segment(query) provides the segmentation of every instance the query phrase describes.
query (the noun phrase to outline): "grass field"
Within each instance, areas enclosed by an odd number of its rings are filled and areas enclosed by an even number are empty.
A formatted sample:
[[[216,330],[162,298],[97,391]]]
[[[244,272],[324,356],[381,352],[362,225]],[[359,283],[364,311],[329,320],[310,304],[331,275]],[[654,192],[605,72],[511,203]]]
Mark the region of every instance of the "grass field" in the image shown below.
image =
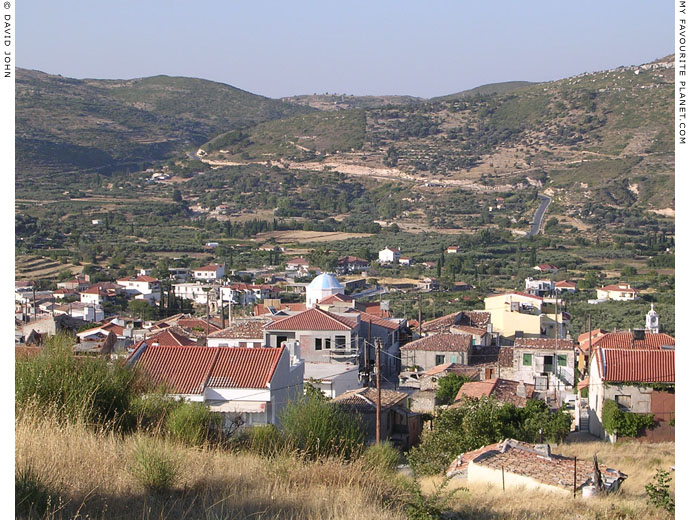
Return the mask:
[[[97,518],[188,519],[252,518],[261,519],[367,519],[438,518],[430,516],[405,516],[405,504],[410,502],[409,477],[394,477],[367,467],[360,460],[350,463],[332,459],[310,464],[292,454],[266,458],[241,452],[234,453],[215,449],[194,449],[159,439],[152,439],[181,463],[179,480],[170,492],[157,494],[146,492],[130,472],[135,446],[142,440],[140,435],[121,436],[104,430],[95,432],[80,424],[60,424],[47,415],[25,413],[20,410],[15,421],[15,453],[17,470],[30,467],[53,494],[52,513],[31,517],[55,519]],[[588,460],[597,452],[600,461],[629,475],[620,492],[609,496],[587,500],[519,490],[504,492],[496,486],[470,485],[463,481],[452,481],[444,493],[454,488],[465,487],[450,498],[446,506],[453,514],[446,518],[489,520],[517,519],[530,520],[559,518],[600,520],[665,519],[671,516],[646,504],[644,485],[651,481],[657,467],[667,469],[674,464],[674,444],[627,443],[614,445],[592,442],[554,446],[553,452]],[[435,477],[423,479],[420,484],[424,495],[430,497],[443,480]]]
[[[262,242],[272,238],[279,244],[302,243],[325,242],[331,242],[345,240],[352,238],[359,238],[372,236],[371,234],[363,233],[329,232],[292,230],[288,231],[278,231],[263,233],[256,235],[255,239]]]

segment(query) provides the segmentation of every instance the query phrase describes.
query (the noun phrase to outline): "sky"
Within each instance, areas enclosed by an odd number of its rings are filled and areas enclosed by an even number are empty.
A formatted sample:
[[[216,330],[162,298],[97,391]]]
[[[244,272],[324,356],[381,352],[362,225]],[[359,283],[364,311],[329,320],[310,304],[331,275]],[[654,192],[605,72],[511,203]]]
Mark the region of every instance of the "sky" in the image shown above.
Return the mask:
[[[555,0],[474,2],[466,1],[358,0],[345,2],[321,1],[200,1],[192,2],[129,0],[114,2],[33,0],[16,3],[17,39],[17,66],[75,78],[127,79],[161,74],[202,78],[222,82],[261,95],[276,97],[327,92],[360,95],[396,94],[429,97],[449,94],[489,83],[514,80],[541,81],[555,80],[585,72],[645,63],[673,53],[673,0],[593,1],[560,2]]]

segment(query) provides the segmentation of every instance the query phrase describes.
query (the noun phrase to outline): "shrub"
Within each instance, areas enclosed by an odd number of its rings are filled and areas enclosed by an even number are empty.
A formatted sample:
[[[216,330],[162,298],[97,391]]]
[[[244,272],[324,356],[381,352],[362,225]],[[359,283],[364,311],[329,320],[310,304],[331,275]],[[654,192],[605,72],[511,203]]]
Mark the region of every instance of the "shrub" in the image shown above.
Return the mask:
[[[447,511],[451,509],[450,504],[453,497],[460,491],[467,491],[467,488],[457,488],[449,492],[444,491],[451,479],[446,478],[435,490],[432,494],[427,497],[421,490],[419,483],[415,481],[411,486],[410,492],[410,496],[406,502],[405,511],[407,518],[411,520],[440,520],[447,517]]]
[[[636,437],[643,429],[652,427],[654,424],[654,419],[653,414],[640,414],[622,411],[616,402],[612,400],[605,400],[602,412],[602,425],[607,433],[628,437]]]
[[[386,472],[394,471],[400,462],[401,454],[397,447],[388,442],[384,442],[380,444],[370,446],[364,450],[362,456],[366,467],[382,470]]]
[[[281,415],[281,423],[286,440],[308,458],[315,459],[332,456],[350,458],[359,454],[363,447],[365,438],[361,418],[344,410],[336,404],[320,399],[302,397],[299,401],[289,403]]]
[[[204,404],[195,402],[185,402],[181,403],[170,412],[167,419],[167,424],[168,430],[172,438],[191,446],[199,446],[209,441],[212,433],[218,431],[221,427],[221,417],[217,414],[210,411]]]
[[[15,475],[15,504],[16,514],[25,514],[36,513],[42,516],[49,507],[51,500],[51,495],[46,485],[31,465],[26,466],[16,470]]]
[[[138,396],[132,400],[130,407],[130,411],[135,421],[137,430],[142,430],[157,433],[163,431],[170,413],[182,404],[181,401],[172,398],[161,391],[142,396]]]
[[[438,379],[438,388],[435,394],[435,397],[438,404],[445,405],[453,403],[459,390],[464,383],[468,381],[468,378],[459,376],[454,373],[450,373]]]
[[[264,426],[256,426],[249,428],[246,432],[246,444],[250,451],[265,456],[274,456],[283,451],[287,446],[286,440],[281,432],[273,425],[266,425]]]
[[[164,445],[149,438],[140,438],[136,444],[132,454],[132,461],[129,468],[130,472],[134,477],[148,492],[162,493],[168,491],[176,484],[179,478],[180,462]]]
[[[131,426],[129,407],[132,400],[141,390],[141,382],[137,371],[126,367],[121,363],[109,363],[103,358],[78,358],[73,356],[71,348],[75,338],[64,334],[55,336],[48,341],[41,353],[34,357],[17,360],[15,366],[15,404],[20,407],[32,405],[55,410],[59,416],[71,420],[83,420],[90,423],[109,424],[125,427]]]
[[[669,483],[671,479],[669,473],[659,468],[657,470],[653,481],[646,485],[645,489],[648,496],[648,502],[657,507],[665,510],[673,514],[675,511],[675,503],[669,492]]]

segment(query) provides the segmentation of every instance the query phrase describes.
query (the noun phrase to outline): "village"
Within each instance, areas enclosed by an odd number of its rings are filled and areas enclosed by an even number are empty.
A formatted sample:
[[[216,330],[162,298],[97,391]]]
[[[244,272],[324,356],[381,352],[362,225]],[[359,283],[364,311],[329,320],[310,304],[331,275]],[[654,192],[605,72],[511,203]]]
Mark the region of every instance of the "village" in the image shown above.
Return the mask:
[[[143,369],[153,381],[166,385],[170,397],[201,403],[222,416],[224,428],[279,425],[285,408],[309,389],[317,389],[325,398],[362,415],[368,444],[387,441],[405,452],[416,446],[435,411],[462,406],[469,399],[489,398],[523,408],[532,400],[542,401],[550,410],[568,413],[570,435],[581,440],[617,442],[620,432],[606,430],[608,402],[621,412],[650,418],[635,435],[648,442],[674,441],[674,338],[660,331],[663,318],[651,306],[643,322],[633,330],[604,330],[590,322],[588,331],[574,338],[567,332],[571,317],[563,308],[563,295],[578,291],[576,282],[551,280],[558,267],[547,264],[534,265],[535,275],[524,280],[524,290],[486,295],[483,310],[458,311],[423,321],[420,316],[393,316],[384,295],[400,288],[366,284],[370,265],[410,264],[398,248],[381,249],[375,262],[348,255],[339,259],[335,272],[322,272],[300,256],[285,261],[283,269],[228,272],[222,263],[192,268],[169,268],[168,280],[155,279],[148,268],[112,282],[91,283],[88,274],[60,282],[51,290],[36,290],[31,281],[15,282],[15,349],[18,357],[37,355],[51,335],[74,333],[73,355],[103,357]],[[457,479],[588,495],[617,489],[627,477],[616,470],[584,460],[573,469],[573,460],[550,454],[548,445],[506,439],[471,452],[454,454],[447,474]],[[192,312],[179,312],[157,320],[146,320],[128,313],[107,316],[103,306],[116,297],[162,308],[172,297],[186,302]],[[592,305],[605,301],[624,302],[638,298],[638,291],[625,282],[598,287]],[[439,389],[445,379],[462,381],[450,401],[440,402]],[[436,279],[427,276],[408,295],[440,290]],[[459,248],[451,245],[445,254],[458,254]],[[237,283],[238,275],[253,281]]]

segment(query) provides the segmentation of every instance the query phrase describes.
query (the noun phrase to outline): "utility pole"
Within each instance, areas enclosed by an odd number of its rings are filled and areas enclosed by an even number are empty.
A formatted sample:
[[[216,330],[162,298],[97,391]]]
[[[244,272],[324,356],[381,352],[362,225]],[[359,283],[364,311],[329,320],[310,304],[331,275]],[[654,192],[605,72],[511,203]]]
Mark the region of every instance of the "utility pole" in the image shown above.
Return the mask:
[[[418,314],[419,330],[420,338],[422,335],[422,300],[421,295],[418,295]]]
[[[34,282],[33,289],[33,304],[34,318],[35,322],[37,319],[37,310],[36,295],[36,291],[35,284]]]
[[[381,373],[380,358],[381,342],[380,338],[376,338],[376,382],[377,390],[376,413],[376,444],[381,444],[381,388],[380,371]]]
[[[225,329],[225,324],[224,307],[224,303],[222,295],[222,289],[221,291],[220,303],[221,323],[221,329]]]
[[[575,455],[574,462],[574,475],[573,494],[573,498],[576,498],[577,484],[577,458]]]

